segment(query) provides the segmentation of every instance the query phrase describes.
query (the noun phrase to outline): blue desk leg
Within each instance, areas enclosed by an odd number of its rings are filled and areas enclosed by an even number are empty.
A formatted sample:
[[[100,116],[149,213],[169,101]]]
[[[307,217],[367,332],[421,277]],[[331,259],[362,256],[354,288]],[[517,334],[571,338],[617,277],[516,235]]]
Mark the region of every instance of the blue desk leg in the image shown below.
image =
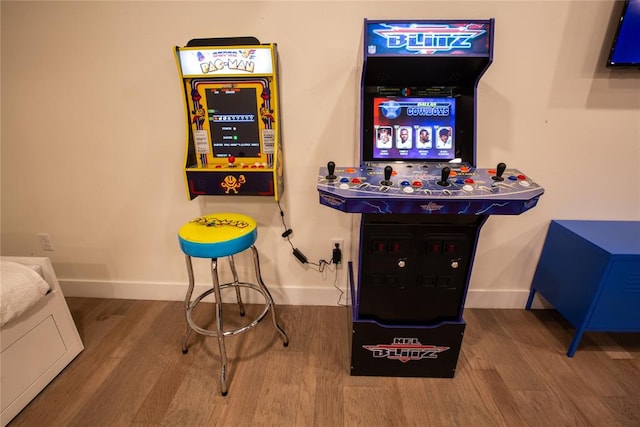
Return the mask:
[[[526,304],[525,307],[526,310],[530,310],[536,291],[533,287],[531,290]]]
[[[581,340],[582,336],[585,331],[585,327],[579,327],[576,331],[572,340],[569,347],[567,354],[568,357],[573,357]],[[532,288],[525,306],[525,310],[530,310],[536,291],[534,288]]]
[[[568,357],[573,357],[576,351],[581,339],[584,332],[585,332],[585,328],[583,327],[579,327],[576,331],[570,344],[567,354]]]

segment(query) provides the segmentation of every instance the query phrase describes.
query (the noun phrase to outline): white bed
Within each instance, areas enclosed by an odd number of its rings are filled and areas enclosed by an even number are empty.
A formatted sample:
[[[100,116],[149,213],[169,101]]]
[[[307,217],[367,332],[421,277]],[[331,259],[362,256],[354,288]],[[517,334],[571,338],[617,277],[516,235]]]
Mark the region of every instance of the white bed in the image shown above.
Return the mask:
[[[50,289],[26,310],[1,326],[0,334],[1,354],[0,362],[1,376],[0,386],[1,416],[1,425],[5,426],[77,356],[84,348],[49,259],[44,257],[4,257],[0,258],[5,266],[15,267],[14,263],[25,265],[39,272]],[[2,274],[6,281],[12,280],[16,276]],[[6,311],[3,305],[2,313],[6,321]],[[9,299],[4,295],[2,303]],[[4,289],[6,284],[0,284]]]

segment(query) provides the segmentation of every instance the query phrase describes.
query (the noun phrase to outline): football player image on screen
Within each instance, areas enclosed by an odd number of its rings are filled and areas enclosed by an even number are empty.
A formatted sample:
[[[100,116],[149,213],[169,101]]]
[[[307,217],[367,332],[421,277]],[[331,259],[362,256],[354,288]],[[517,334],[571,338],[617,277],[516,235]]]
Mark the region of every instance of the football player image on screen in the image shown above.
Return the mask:
[[[407,150],[412,148],[411,127],[400,127],[396,141],[396,145],[397,149],[402,150]]]
[[[377,148],[384,149],[388,149],[392,148],[392,144],[391,129],[390,127],[381,127],[377,129],[377,140],[376,142]]]
[[[452,131],[450,127],[441,127],[438,131],[438,138],[436,142],[436,148],[440,148],[444,149],[452,147]]]
[[[416,142],[416,147],[419,149],[427,149],[432,148],[431,131],[430,127],[423,127],[418,129],[418,138]]]

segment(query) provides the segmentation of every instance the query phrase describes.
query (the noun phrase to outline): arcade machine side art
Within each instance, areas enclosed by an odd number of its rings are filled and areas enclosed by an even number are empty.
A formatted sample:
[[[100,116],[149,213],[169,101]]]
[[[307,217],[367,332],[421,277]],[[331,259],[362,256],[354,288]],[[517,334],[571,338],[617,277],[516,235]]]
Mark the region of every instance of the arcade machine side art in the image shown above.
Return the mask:
[[[262,44],[254,37],[193,39],[184,47],[175,47],[175,56],[182,84],[187,125],[187,133],[185,155],[185,177],[188,196],[190,200],[202,195],[273,196],[277,202],[283,193],[283,165],[279,115],[278,64],[276,44]]]

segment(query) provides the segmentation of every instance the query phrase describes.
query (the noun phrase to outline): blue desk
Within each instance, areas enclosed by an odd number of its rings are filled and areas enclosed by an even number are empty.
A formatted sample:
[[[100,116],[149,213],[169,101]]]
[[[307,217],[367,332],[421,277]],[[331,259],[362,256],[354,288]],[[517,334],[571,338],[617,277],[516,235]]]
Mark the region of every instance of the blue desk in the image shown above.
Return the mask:
[[[640,221],[597,221],[575,220],[553,220],[550,224],[525,309],[530,310],[535,293],[539,292],[558,312],[577,328],[567,353],[569,357],[573,356],[584,332],[592,331],[609,332],[640,332]]]

